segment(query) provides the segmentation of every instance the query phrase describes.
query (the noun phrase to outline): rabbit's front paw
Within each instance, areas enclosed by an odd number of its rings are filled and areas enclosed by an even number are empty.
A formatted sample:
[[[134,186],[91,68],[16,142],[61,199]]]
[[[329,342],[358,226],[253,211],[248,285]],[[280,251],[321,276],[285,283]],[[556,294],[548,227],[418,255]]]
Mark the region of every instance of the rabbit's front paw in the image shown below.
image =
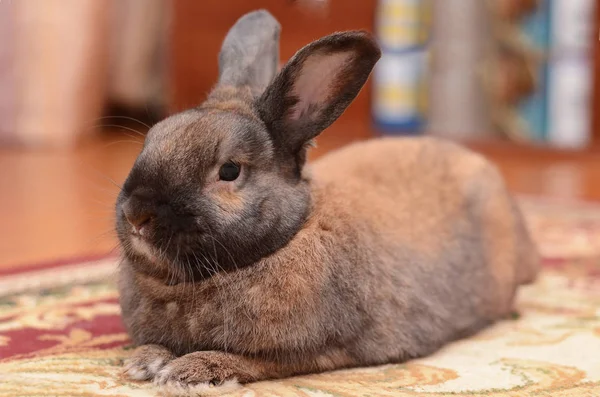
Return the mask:
[[[236,370],[238,363],[233,355],[225,353],[208,351],[191,353],[173,360],[157,373],[153,382],[160,388],[162,393],[168,395],[204,395],[208,393],[221,393],[233,390],[239,386],[238,380],[242,380],[248,377]]]
[[[135,349],[130,358],[125,363],[123,370],[124,374],[133,380],[152,380],[160,370],[167,364],[175,358],[175,357],[169,350],[162,346],[158,345],[144,345]]]

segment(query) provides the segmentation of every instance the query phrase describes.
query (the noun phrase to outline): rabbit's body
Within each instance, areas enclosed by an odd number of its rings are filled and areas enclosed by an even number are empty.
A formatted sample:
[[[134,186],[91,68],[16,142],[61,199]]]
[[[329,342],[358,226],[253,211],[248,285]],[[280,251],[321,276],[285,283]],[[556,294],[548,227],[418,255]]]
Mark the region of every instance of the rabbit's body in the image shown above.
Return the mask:
[[[309,143],[344,111],[363,85],[381,52],[366,32],[337,33],[319,40],[300,50],[273,80],[278,58],[275,43],[279,26],[267,12],[254,12],[240,19],[228,34],[220,58],[220,83],[202,106],[164,120],[151,129],[143,149],[123,187],[117,203],[117,230],[124,251],[119,288],[124,323],[137,348],[125,369],[133,379],[152,379],[168,393],[184,394],[202,392],[212,384],[231,384],[358,366],[398,362],[433,352],[445,343],[470,334],[510,313],[517,285],[533,280],[537,271],[537,256],[521,217],[495,168],[480,156],[454,144],[431,138],[388,138],[355,144],[329,154],[304,170]]]
[[[322,158],[312,166],[312,210],[306,224],[286,246],[251,266],[196,282],[167,285],[153,277],[133,272],[130,266],[122,266],[121,289],[124,318],[136,344],[160,344],[179,356],[196,351],[224,351],[238,355],[261,356],[269,366],[256,378],[285,376],[344,367],[397,362],[431,353],[447,342],[470,334],[511,312],[514,293],[518,285],[532,280],[537,270],[537,257],[521,218],[494,167],[478,155],[451,143],[429,138],[376,139],[349,146]]]

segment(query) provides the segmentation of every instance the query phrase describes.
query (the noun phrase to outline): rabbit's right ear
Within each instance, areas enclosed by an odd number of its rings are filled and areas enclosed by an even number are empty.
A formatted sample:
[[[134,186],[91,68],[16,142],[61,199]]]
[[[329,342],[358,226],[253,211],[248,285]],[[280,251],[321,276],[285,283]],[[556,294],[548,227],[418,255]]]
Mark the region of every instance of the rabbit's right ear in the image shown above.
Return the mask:
[[[225,85],[238,87],[248,86],[256,96],[260,95],[271,81],[277,72],[279,61],[279,40],[281,27],[277,20],[266,10],[259,10],[244,15],[232,26],[223,42],[219,57],[219,85]]]
[[[369,33],[362,31],[350,31],[329,35],[302,48],[284,67],[265,91],[257,103],[261,118],[265,122],[276,145],[287,155],[297,156],[309,142],[337,119],[358,94],[381,55],[380,49]]]

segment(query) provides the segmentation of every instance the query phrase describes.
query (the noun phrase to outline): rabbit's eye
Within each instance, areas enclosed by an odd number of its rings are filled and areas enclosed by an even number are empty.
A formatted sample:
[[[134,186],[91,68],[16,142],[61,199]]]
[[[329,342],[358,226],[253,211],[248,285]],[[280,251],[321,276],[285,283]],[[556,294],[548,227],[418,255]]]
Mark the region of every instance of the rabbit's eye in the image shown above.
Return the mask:
[[[228,161],[228,162],[222,165],[219,171],[219,176],[220,180],[225,181],[233,181],[237,179],[240,173],[240,166],[236,164],[232,161]]]

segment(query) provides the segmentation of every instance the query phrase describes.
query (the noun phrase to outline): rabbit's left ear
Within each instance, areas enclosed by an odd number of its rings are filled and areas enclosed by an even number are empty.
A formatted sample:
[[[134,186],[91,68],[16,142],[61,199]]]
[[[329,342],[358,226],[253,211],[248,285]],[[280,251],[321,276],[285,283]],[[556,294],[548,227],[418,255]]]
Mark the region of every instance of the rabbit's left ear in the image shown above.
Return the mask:
[[[279,61],[279,40],[281,27],[277,20],[268,12],[264,10],[259,10],[247,14],[241,17],[229,31],[223,43],[219,56],[219,85],[242,86],[248,86],[256,96],[260,95],[271,81],[277,72]]]
[[[339,117],[358,94],[381,55],[379,47],[368,33],[361,31],[352,31],[329,35],[302,48],[283,68],[259,99],[257,105],[262,119],[266,124],[277,146],[290,155],[296,155],[307,143],[335,121]]]

